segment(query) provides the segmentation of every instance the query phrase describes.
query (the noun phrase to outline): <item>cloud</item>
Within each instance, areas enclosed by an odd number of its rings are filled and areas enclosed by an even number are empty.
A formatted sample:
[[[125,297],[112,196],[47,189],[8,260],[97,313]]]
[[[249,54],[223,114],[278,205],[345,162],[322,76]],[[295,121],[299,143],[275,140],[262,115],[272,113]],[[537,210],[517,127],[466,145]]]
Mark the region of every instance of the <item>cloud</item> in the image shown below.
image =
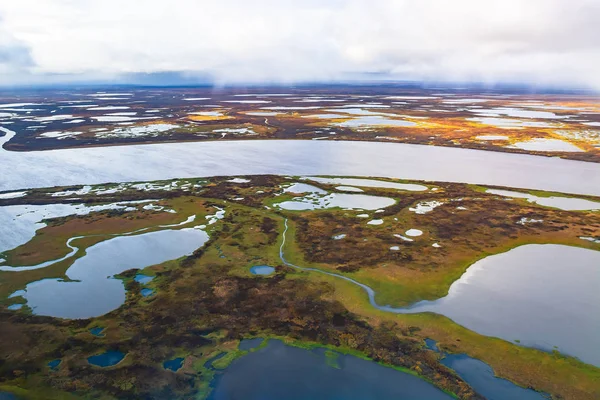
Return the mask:
[[[23,43],[13,37],[13,36],[3,28],[0,20],[0,76],[7,76],[26,73],[27,68],[33,65],[33,61],[31,56],[30,49]]]
[[[193,0],[21,0],[0,2],[0,37],[10,36],[18,47],[0,47],[0,65],[11,65],[12,75],[23,81],[59,76],[63,79],[125,79],[132,76],[182,76],[213,80],[218,83],[332,81],[380,76],[390,79],[435,81],[522,82],[536,84],[582,85],[600,88],[597,66],[600,62],[600,3],[596,0],[335,0],[206,0],[201,2]]]

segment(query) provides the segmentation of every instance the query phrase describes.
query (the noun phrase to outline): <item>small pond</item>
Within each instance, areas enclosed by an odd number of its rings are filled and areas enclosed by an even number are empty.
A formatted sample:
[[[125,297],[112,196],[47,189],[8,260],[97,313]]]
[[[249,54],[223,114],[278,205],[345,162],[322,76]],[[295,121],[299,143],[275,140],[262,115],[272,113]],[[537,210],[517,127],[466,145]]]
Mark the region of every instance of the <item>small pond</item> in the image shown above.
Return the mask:
[[[103,332],[105,328],[103,327],[94,327],[89,330],[92,335],[99,337],[103,337],[105,335],[101,332]]]
[[[137,282],[143,285],[144,285],[152,281],[154,278],[153,276],[149,276],[142,274],[137,274],[134,279]]]
[[[348,209],[375,210],[393,205],[396,201],[392,198],[358,194],[335,193],[327,194],[313,193],[303,197],[275,204],[275,206],[286,210],[293,210],[298,211],[324,209],[339,208]]]
[[[274,273],[275,272],[275,268],[271,266],[263,265],[257,265],[259,266],[254,266],[250,268],[250,272],[255,275],[270,275]]]
[[[154,290],[152,289],[147,288],[143,288],[140,292],[143,297],[148,297],[154,294]]]
[[[168,370],[175,372],[179,370],[183,365],[184,359],[183,357],[180,357],[169,360],[168,360],[163,363],[163,367]]]
[[[92,356],[87,359],[90,364],[101,367],[108,367],[113,366],[117,364],[122,361],[125,356],[125,354],[119,351],[112,350],[96,355]]]
[[[273,400],[277,399],[296,400],[316,399],[377,400],[451,399],[454,398],[429,383],[415,376],[373,362],[348,355],[339,355],[336,361],[337,368],[328,363],[325,353],[325,349],[309,350],[288,346],[278,340],[270,340],[267,345],[236,360],[212,381],[213,390],[208,399],[215,400],[235,399],[256,400]]]
[[[56,359],[51,361],[47,364],[50,369],[55,370],[60,365],[61,361],[60,359]]]

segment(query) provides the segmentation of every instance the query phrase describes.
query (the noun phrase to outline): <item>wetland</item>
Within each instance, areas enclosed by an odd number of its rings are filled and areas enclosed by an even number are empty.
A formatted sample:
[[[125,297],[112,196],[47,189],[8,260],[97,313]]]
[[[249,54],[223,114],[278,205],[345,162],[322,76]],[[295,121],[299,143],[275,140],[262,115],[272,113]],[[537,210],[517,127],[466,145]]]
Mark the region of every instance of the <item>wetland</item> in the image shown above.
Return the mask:
[[[100,208],[51,216],[40,211],[25,220],[14,212],[9,219],[34,235],[24,235],[3,252],[0,275],[0,330],[6,340],[1,346],[0,389],[26,399],[44,393],[49,398],[63,399],[88,393],[109,398],[229,398],[240,388],[230,382],[260,382],[262,377],[282,374],[276,385],[255,385],[253,397],[279,396],[294,375],[309,378],[319,370],[324,378],[314,383],[325,399],[328,393],[371,394],[378,396],[492,398],[479,384],[490,371],[516,389],[547,393],[555,397],[586,399],[599,395],[597,357],[584,349],[597,348],[595,281],[599,243],[580,237],[600,238],[600,216],[594,207],[599,197],[523,190],[528,196],[504,197],[511,188],[431,181],[325,176],[248,175],[235,177],[189,178],[164,181],[21,189],[27,193],[0,199],[0,208],[35,206],[41,208],[73,204],[73,192],[82,208],[129,202],[127,209]],[[344,203],[325,208],[293,210],[275,206],[283,202],[305,201],[308,192],[320,197],[341,196],[340,184],[362,189],[361,196],[392,200],[366,208]],[[529,201],[535,198],[571,198],[589,202],[589,206],[557,208],[560,204]],[[86,289],[60,299],[67,285],[84,285]],[[104,354],[115,355],[98,367],[87,362]],[[386,382],[406,380],[401,390],[378,380],[390,375]],[[446,356],[430,350],[424,341],[433,339]],[[299,397],[312,389],[296,381]],[[61,289],[36,291],[51,281]],[[52,370],[47,367],[52,360],[61,360]],[[101,295],[85,286],[100,287]]]

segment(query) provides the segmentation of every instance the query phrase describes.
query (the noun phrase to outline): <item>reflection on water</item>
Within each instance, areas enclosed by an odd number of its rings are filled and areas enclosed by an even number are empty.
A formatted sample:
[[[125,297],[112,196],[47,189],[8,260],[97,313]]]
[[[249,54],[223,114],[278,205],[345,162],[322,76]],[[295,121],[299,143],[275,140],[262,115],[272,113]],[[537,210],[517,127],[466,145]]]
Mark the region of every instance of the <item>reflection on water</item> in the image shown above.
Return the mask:
[[[85,256],[76,260],[66,272],[69,281],[58,279],[45,279],[28,284],[22,296],[27,300],[27,305],[32,308],[34,314],[73,319],[95,317],[111,311],[120,306],[125,300],[125,289],[121,280],[111,277],[129,269],[146,267],[189,254],[204,244],[208,239],[208,234],[198,229],[190,228],[178,230],[165,230],[133,236],[119,237],[101,242],[88,248]]]
[[[600,315],[597,311],[600,303],[600,274],[598,270],[600,263],[600,252],[562,245],[525,245],[500,254],[487,257],[471,265],[461,277],[451,285],[448,295],[435,301],[422,301],[408,307],[395,307],[377,304],[375,290],[363,283],[343,275],[314,268],[301,267],[286,260],[284,254],[288,224],[285,219],[285,228],[280,249],[280,258],[283,264],[300,270],[316,272],[348,281],[362,288],[367,294],[371,305],[380,310],[398,314],[410,313],[433,312],[445,315],[462,325],[479,333],[547,350],[554,349],[600,367]]]
[[[212,384],[214,388],[209,398],[213,400],[238,399],[253,400],[285,400],[327,399],[362,400],[366,399],[377,400],[452,399],[452,397],[429,383],[415,376],[373,362],[348,355],[341,355],[336,359],[339,369],[327,364],[324,348],[313,351],[288,346],[277,340],[270,340],[266,346],[248,354],[233,362]]]
[[[600,165],[596,164],[562,159],[465,149],[392,143],[330,141],[304,141],[254,140],[246,141],[171,143],[70,149],[35,152],[11,152],[0,149],[3,164],[11,166],[10,173],[0,176],[0,191],[39,187],[63,186],[79,184],[96,184],[106,182],[141,181],[189,177],[250,175],[259,174],[367,176],[472,183],[546,190],[570,193],[600,195]],[[0,143],[13,136],[12,132],[0,139]]]
[[[335,178],[313,177],[306,177],[305,179],[327,184],[333,184],[357,186],[367,187],[386,188],[410,191],[424,191],[428,189],[427,186],[415,184],[410,184],[371,179],[347,178]]]
[[[297,199],[274,204],[274,206],[287,210],[294,210],[298,211],[335,208],[375,210],[393,205],[396,201],[391,198],[359,194],[332,193],[327,195],[312,193]]]
[[[600,252],[591,250],[559,245],[525,245],[501,254],[490,256],[473,264],[458,281],[453,283],[447,296],[435,301],[422,301],[410,307],[410,313],[430,311],[448,316],[456,322],[481,334],[499,337],[509,341],[518,340],[522,345],[539,348],[550,351],[556,348],[561,352],[578,358],[585,362],[600,366],[600,313],[598,307],[600,300]]]

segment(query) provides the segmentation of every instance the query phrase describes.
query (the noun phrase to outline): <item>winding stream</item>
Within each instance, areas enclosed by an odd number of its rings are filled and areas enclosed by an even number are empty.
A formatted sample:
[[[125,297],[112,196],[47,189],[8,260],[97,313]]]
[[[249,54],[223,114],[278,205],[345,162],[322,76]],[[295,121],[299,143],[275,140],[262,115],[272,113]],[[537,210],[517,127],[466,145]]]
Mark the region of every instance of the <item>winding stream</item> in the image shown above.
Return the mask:
[[[33,270],[43,268],[68,259],[75,255],[78,252],[79,248],[71,244],[73,241],[84,238],[93,237],[114,237],[129,236],[152,229],[159,228],[170,228],[184,225],[194,221],[196,216],[192,215],[185,220],[179,223],[164,225],[153,226],[139,229],[130,232],[111,234],[100,234],[76,236],[68,239],[65,244],[71,251],[66,255],[58,259],[46,261],[36,265],[30,266],[14,266],[0,265],[0,271],[9,271],[16,272]]]
[[[178,230],[163,230],[132,236],[125,236],[113,238],[88,247],[84,256],[76,260],[65,274],[69,280],[57,279],[44,279],[27,284],[25,290],[15,293],[25,299],[34,314],[70,319],[79,319],[95,317],[105,314],[117,308],[124,303],[126,291],[123,282],[113,276],[129,269],[142,268],[178,258],[191,253],[205,243],[208,239],[207,232],[194,228],[186,228]],[[106,260],[118,260],[110,263]]]
[[[460,278],[451,285],[448,295],[434,301],[422,301],[407,307],[395,307],[377,304],[376,293],[371,287],[349,277],[315,268],[300,267],[286,260],[284,254],[288,222],[285,218],[285,227],[279,253],[280,259],[285,265],[304,271],[312,271],[342,279],[360,287],[367,293],[370,304],[379,310],[399,314],[433,312],[447,316],[462,325],[481,334],[499,337],[505,340],[549,351],[555,349],[600,367],[600,313],[597,308],[600,303],[600,293],[597,289],[600,285],[600,252],[562,245],[524,245],[507,252],[487,257],[471,265]]]

